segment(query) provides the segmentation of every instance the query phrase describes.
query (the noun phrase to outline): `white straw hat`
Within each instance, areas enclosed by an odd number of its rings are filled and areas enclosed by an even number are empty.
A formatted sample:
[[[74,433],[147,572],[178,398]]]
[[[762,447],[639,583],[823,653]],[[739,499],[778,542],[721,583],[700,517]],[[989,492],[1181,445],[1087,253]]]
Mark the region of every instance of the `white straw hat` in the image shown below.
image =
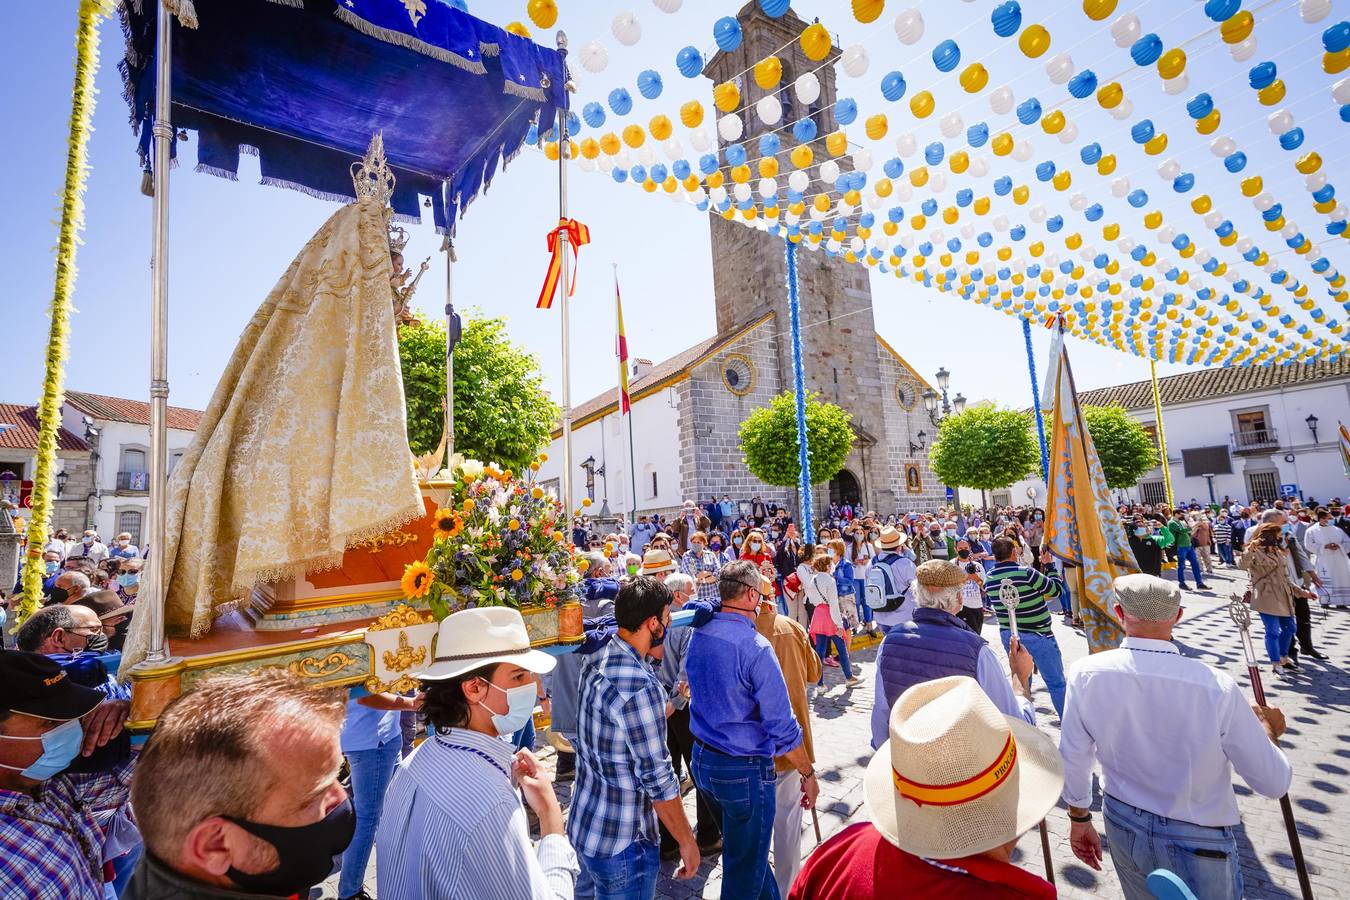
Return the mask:
[[[670,553],[663,549],[646,550],[643,558],[641,574],[648,575],[674,571],[677,567]]]
[[[531,648],[530,639],[521,615],[517,610],[507,607],[483,607],[461,610],[448,616],[439,623],[433,661],[427,669],[413,674],[420,679],[430,681],[450,679],[492,663],[512,663],[538,674],[547,674],[555,668],[556,660],[553,656]]]
[[[1001,714],[972,677],[954,676],[916,684],[903,693],[892,709],[889,723],[890,739],[879,748],[868,767],[863,787],[870,821],[889,842],[914,855],[936,859],[954,859],[978,854],[1005,844],[1034,827],[1057,802],[1063,787],[1063,766],[1053,740],[1022,720]]]
[[[903,544],[907,541],[907,536],[904,532],[897,529],[892,526],[886,526],[879,534],[878,544],[883,549],[893,549]]]

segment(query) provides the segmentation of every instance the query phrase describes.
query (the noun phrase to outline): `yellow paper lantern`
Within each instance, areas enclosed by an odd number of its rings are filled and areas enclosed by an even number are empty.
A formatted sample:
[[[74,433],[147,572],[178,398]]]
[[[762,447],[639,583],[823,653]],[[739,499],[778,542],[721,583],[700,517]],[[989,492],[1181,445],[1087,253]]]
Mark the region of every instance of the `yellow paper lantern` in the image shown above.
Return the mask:
[[[739,184],[748,183],[751,176],[751,171],[748,165],[743,164],[733,167],[730,171],[730,175],[733,182]]]
[[[1168,144],[1168,139],[1165,132],[1157,132],[1154,137],[1145,143],[1144,148],[1145,152],[1149,155],[1157,155],[1164,152]]]
[[[861,196],[859,191],[855,190],[848,190],[843,197],[843,201],[850,206],[857,207],[861,201]]]
[[[943,218],[945,223],[949,225],[954,224],[959,220],[959,211],[956,207],[950,206],[943,210]]]
[[[927,184],[929,177],[929,173],[926,167],[920,166],[910,171],[910,178],[911,184],[915,187],[921,187]]]
[[[1163,222],[1163,216],[1160,211],[1154,210],[1145,215],[1144,220],[1145,227],[1151,230],[1155,230],[1161,226]]]
[[[1042,242],[1036,241],[1029,245],[1028,250],[1029,254],[1034,258],[1039,258],[1044,251],[1044,246]]]
[[[874,188],[876,196],[883,198],[889,197],[893,189],[893,182],[888,178],[881,178],[876,184]]]
[[[1029,200],[1029,188],[1025,185],[1017,185],[1012,192],[1012,197],[1016,205],[1023,205]]]
[[[825,142],[827,151],[833,156],[838,157],[846,153],[848,149],[847,137],[843,131],[835,131],[826,136]]]
[[[852,0],[852,11],[856,20],[863,23],[870,23],[874,21],[880,16],[885,4],[884,0]]]
[[[1220,33],[1223,40],[1229,44],[1238,44],[1245,40],[1252,32],[1254,25],[1254,19],[1252,13],[1247,10],[1241,10],[1220,24]]]
[[[558,160],[559,156],[558,142],[546,142],[544,146],[544,151],[547,159],[554,161]]]
[[[960,84],[967,93],[977,93],[988,84],[989,74],[983,63],[975,62],[965,68],[959,76]]]
[[[663,114],[658,114],[649,120],[648,130],[654,139],[664,141],[670,137],[673,131],[673,127],[671,122],[668,117]]]
[[[658,186],[652,179],[648,178],[642,183],[643,190],[649,193],[654,192]]]
[[[1200,119],[1195,122],[1195,127],[1198,133],[1205,135],[1213,133],[1218,127],[1221,118],[1219,108],[1213,108],[1210,112]]]
[[[1271,83],[1257,92],[1258,100],[1262,105],[1271,106],[1276,104],[1282,101],[1286,94],[1286,88],[1283,80],[1277,78]]]
[[[1005,132],[1001,132],[992,139],[990,146],[995,155],[1000,156],[1008,156],[1012,151],[1015,143],[1011,135]]]
[[[1326,201],[1314,203],[1314,207],[1317,212],[1324,214],[1329,214],[1334,210],[1337,204],[1337,200],[1333,198]]]
[[[714,87],[714,103],[719,110],[729,113],[734,111],[739,107],[740,99],[740,92],[737,86],[731,82],[724,82]]]
[[[1011,258],[1011,248],[1006,246],[999,248],[997,252],[998,260],[1006,262]],[[1020,283],[1020,274],[1014,274],[1013,277],[1014,283]]]
[[[1187,58],[1183,50],[1179,48],[1172,48],[1161,55],[1156,64],[1160,76],[1165,79],[1171,79],[1180,75],[1185,69]]]
[[[929,91],[925,90],[917,93],[911,98],[910,107],[912,114],[917,118],[925,118],[932,113],[935,107],[935,102],[932,95]]]
[[[887,236],[894,237],[898,232],[898,227],[897,223],[887,220],[883,225],[883,231]]]
[[[817,194],[814,198],[812,202],[814,209],[819,212],[827,212],[831,209],[832,205],[830,197],[826,194]]]
[[[705,182],[709,189],[720,187],[724,184],[725,178],[724,174],[719,170],[707,176]]]
[[[1105,109],[1111,109],[1119,105],[1124,97],[1124,90],[1118,82],[1111,82],[1100,87],[1097,92],[1096,97],[1100,106]]]
[[[761,178],[770,178],[774,177],[778,174],[779,168],[778,162],[776,157],[771,156],[762,158],[758,162],[758,171]]]
[[[682,124],[688,128],[696,128],[702,123],[704,116],[704,110],[701,104],[698,100],[691,100],[680,106],[680,116]]]
[[[756,63],[753,70],[756,83],[762,89],[769,90],[775,87],[780,83],[782,76],[782,64],[778,57],[770,56]]]
[[[1308,175],[1317,171],[1322,166],[1322,160],[1319,154],[1315,152],[1311,152],[1297,159],[1295,166],[1297,170],[1302,174]]]
[[[888,124],[887,119],[884,113],[877,113],[867,119],[865,125],[865,132],[870,140],[878,140],[885,137],[888,130]]]
[[[1240,184],[1240,188],[1243,195],[1249,198],[1254,197],[1262,191],[1263,187],[1263,180],[1261,176],[1257,175],[1242,180]]]
[[[597,141],[593,138],[587,138],[581,140],[580,149],[582,156],[588,159],[593,159],[597,158],[600,152],[600,147]]]
[[[1114,154],[1106,154],[1099,159],[1096,165],[1099,174],[1103,176],[1107,176],[1113,173],[1116,169],[1117,161]]]
[[[911,217],[910,224],[912,229],[916,231],[922,230],[926,225],[927,220],[924,215],[920,214]],[[922,265],[921,261],[922,257],[916,257],[915,265]]]
[[[639,125],[631,124],[622,131],[624,143],[630,147],[635,149],[641,147],[645,141],[646,133]]]
[[[529,29],[522,23],[518,21],[514,21],[507,24],[504,29],[507,32],[530,40],[531,35]]]
[[[1071,172],[1066,169],[1057,172],[1052,179],[1052,185],[1059,191],[1063,191],[1068,189],[1072,182]]]
[[[678,183],[674,176],[668,176],[662,183],[663,190],[667,193],[674,193],[678,186]]]
[[[963,174],[968,168],[970,162],[968,152],[961,150],[954,153],[948,158],[949,168],[955,174]]]
[[[1083,11],[1089,18],[1095,21],[1100,21],[1111,15],[1117,7],[1117,0],[1083,0]]]
[[[1202,194],[1193,200],[1191,206],[1195,213],[1202,215],[1210,211],[1212,207],[1212,200],[1208,195]]]
[[[606,154],[612,156],[620,152],[621,148],[621,142],[617,135],[612,132],[608,132],[601,136],[599,143],[601,150]]]
[[[1066,124],[1066,118],[1061,110],[1054,110],[1050,114],[1043,117],[1040,123],[1043,130],[1048,134],[1056,134],[1063,130]]]
[[[527,7],[527,14],[536,26],[545,29],[550,28],[557,22],[558,10],[554,0],[529,0]]]
[[[683,188],[688,192],[692,192],[698,189],[700,183],[699,178],[696,174],[691,174],[681,183]]]
[[[1112,223],[1105,226],[1102,231],[1103,237],[1105,240],[1114,241],[1120,236],[1120,226],[1116,223]]]
[[[1051,44],[1051,37],[1048,31],[1041,24],[1033,24],[1024,29],[1019,36],[1018,41],[1019,49],[1029,58],[1037,58],[1044,54]]]
[[[810,147],[805,145],[799,145],[791,150],[789,157],[791,162],[796,169],[805,169],[812,165],[813,153]]]
[[[819,61],[824,59],[829,53],[832,47],[832,39],[825,26],[817,22],[804,29],[799,38],[799,42],[804,55],[811,61]]]
[[[1323,55],[1323,70],[1329,74],[1338,74],[1350,66],[1350,46],[1340,51],[1334,53],[1328,52]],[[1350,228],[1344,234],[1350,238]]]

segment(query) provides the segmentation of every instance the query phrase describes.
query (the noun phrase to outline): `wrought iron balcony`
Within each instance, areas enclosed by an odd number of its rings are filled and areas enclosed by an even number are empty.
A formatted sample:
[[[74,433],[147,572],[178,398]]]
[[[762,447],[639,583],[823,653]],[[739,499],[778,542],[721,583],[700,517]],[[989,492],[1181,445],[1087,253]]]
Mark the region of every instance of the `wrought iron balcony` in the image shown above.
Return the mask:
[[[1280,448],[1276,429],[1259,429],[1239,430],[1231,434],[1232,444],[1232,449],[1235,454],[1269,452]]]
[[[116,474],[116,490],[120,492],[137,493],[148,493],[149,473],[141,471],[123,471]]]

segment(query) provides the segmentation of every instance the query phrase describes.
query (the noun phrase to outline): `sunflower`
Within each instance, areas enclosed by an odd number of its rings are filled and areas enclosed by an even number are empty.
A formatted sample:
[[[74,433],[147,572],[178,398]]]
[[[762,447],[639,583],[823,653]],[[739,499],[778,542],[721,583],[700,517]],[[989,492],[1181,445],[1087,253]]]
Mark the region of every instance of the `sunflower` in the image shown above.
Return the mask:
[[[410,599],[418,599],[428,594],[432,585],[434,578],[432,571],[425,562],[419,560],[407,565],[401,580],[401,587],[406,597]]]
[[[438,508],[433,515],[434,539],[439,540],[456,536],[459,532],[461,527],[461,520],[454,510],[446,508]]]

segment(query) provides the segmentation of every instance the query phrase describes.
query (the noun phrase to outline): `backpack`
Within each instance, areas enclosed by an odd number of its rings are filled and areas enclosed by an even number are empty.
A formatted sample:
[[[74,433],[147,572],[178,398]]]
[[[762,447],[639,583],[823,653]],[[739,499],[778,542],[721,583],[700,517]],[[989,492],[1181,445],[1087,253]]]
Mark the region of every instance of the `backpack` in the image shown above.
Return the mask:
[[[898,610],[905,602],[905,595],[895,587],[890,562],[899,558],[897,554],[888,554],[877,558],[868,570],[865,592],[865,603],[873,610],[883,612],[892,612]]]

